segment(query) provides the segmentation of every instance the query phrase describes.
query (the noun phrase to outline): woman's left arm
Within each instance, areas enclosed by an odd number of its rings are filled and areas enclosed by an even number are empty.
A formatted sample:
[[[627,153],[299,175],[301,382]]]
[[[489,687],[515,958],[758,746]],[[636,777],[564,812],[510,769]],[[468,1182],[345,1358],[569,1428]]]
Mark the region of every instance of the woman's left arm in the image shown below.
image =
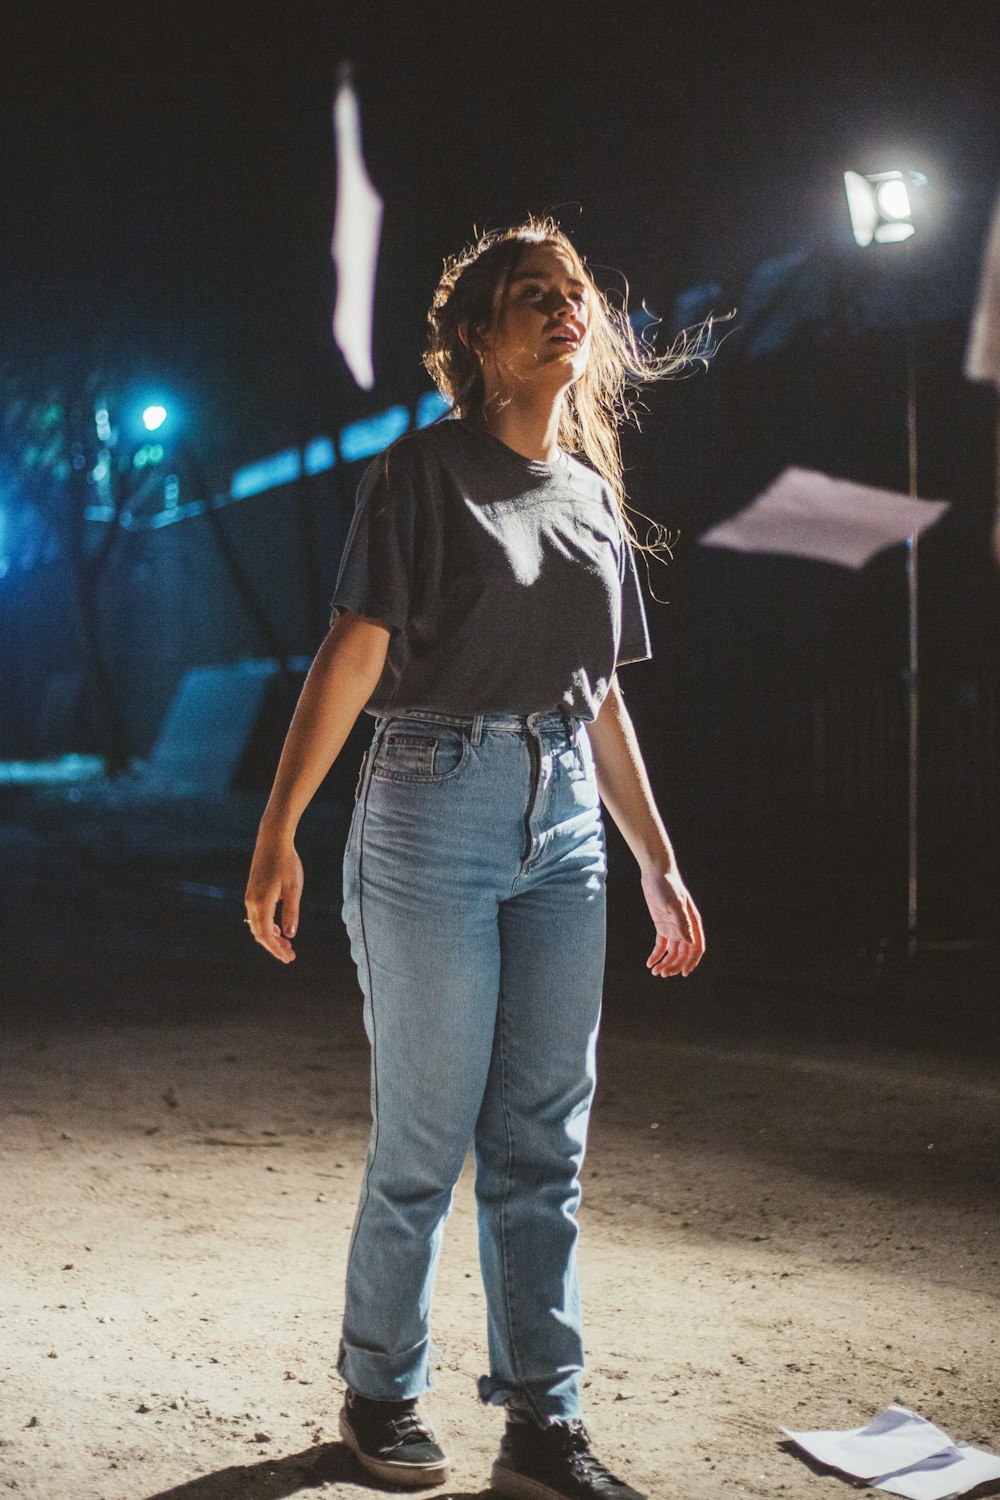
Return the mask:
[[[656,929],[656,941],[645,965],[658,977],[691,973],[705,952],[705,939],[700,915],[684,885],[666,828],[657,808],[636,734],[615,675],[596,718],[586,729],[592,746],[600,796],[640,866],[642,890]]]

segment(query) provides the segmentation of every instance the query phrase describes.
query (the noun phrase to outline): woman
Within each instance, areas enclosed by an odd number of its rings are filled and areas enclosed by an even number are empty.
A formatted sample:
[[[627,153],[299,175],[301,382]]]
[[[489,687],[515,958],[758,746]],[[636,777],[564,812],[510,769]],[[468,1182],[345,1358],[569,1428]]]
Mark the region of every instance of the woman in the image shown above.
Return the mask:
[[[350,1250],[338,1368],[347,1385],[340,1432],[368,1474],[414,1488],[444,1482],[448,1462],[415,1407],[430,1383],[428,1316],[443,1225],[469,1144],[474,1143],[482,1273],[487,1297],[490,1374],[479,1379],[480,1400],[507,1407],[507,1427],[490,1482],[497,1494],[534,1500],[643,1500],[593,1456],[579,1410],[583,1351],[575,1254],[579,1195],[603,980],[606,864],[601,802],[610,812],[636,858],[656,938],[645,965],[656,978],[690,974],[705,952],[701,918],[680,876],[617,679],[616,667],[651,654],[623,497],[617,433],[626,387],[678,368],[685,351],[654,360],[601,295],[577,252],[551,219],[492,234],[446,265],[429,314],[428,370],[453,407],[448,419],[398,440],[365,471],[333,598],[333,621],[302,690],[263,817],[245,899],[254,938],[283,963],[292,961],[303,876],[293,837],[298,820],[363,708],[377,720],[359,779],[344,863],[344,915],[364,997],[372,1060],[372,1130]]]

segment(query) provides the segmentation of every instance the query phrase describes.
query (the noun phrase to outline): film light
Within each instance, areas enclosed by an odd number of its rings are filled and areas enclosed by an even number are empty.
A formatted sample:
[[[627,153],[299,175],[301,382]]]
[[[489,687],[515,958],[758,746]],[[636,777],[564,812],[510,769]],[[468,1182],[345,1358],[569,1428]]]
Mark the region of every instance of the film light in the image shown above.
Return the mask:
[[[861,247],[873,243],[899,243],[915,234],[914,207],[928,183],[923,173],[910,170],[892,170],[878,173],[862,174],[852,171],[844,171],[844,182],[854,238]]]

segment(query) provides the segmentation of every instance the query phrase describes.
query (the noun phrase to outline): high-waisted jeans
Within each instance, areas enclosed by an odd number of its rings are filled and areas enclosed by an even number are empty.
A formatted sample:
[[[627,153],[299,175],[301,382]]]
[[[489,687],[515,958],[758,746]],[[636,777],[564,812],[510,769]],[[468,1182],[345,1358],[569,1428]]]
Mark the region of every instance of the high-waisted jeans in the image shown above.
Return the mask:
[[[605,842],[592,751],[584,722],[556,712],[456,716],[415,710],[379,719],[362,765],[344,860],[344,915],[364,997],[364,1021],[371,1047],[372,1127],[348,1260],[345,1314],[337,1367],[349,1386],[370,1398],[396,1400],[419,1396],[431,1385],[429,1319],[436,1263],[455,1184],[470,1145],[474,1145],[480,1260],[487,1302],[489,1373],[477,1382],[481,1401],[526,1406],[541,1423],[580,1416],[579,1381],[584,1361],[576,1257],[579,1180],[593,1090],[605,951]]]

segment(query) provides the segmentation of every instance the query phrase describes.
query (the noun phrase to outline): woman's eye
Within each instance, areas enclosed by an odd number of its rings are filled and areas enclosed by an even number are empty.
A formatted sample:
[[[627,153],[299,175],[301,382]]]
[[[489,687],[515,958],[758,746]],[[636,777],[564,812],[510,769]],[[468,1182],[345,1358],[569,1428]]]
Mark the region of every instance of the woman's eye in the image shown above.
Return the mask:
[[[573,291],[570,295],[570,302],[579,302],[581,307],[586,301],[586,295],[585,291]],[[535,287],[532,284],[531,287],[525,287],[525,297],[534,297],[536,293],[540,293],[545,289],[542,287]]]
[[[586,291],[582,290],[574,290],[570,295],[570,300],[575,302],[582,306],[586,305],[588,299]],[[544,293],[544,288],[538,284],[527,284],[524,289],[524,296],[531,296],[540,295]]]

